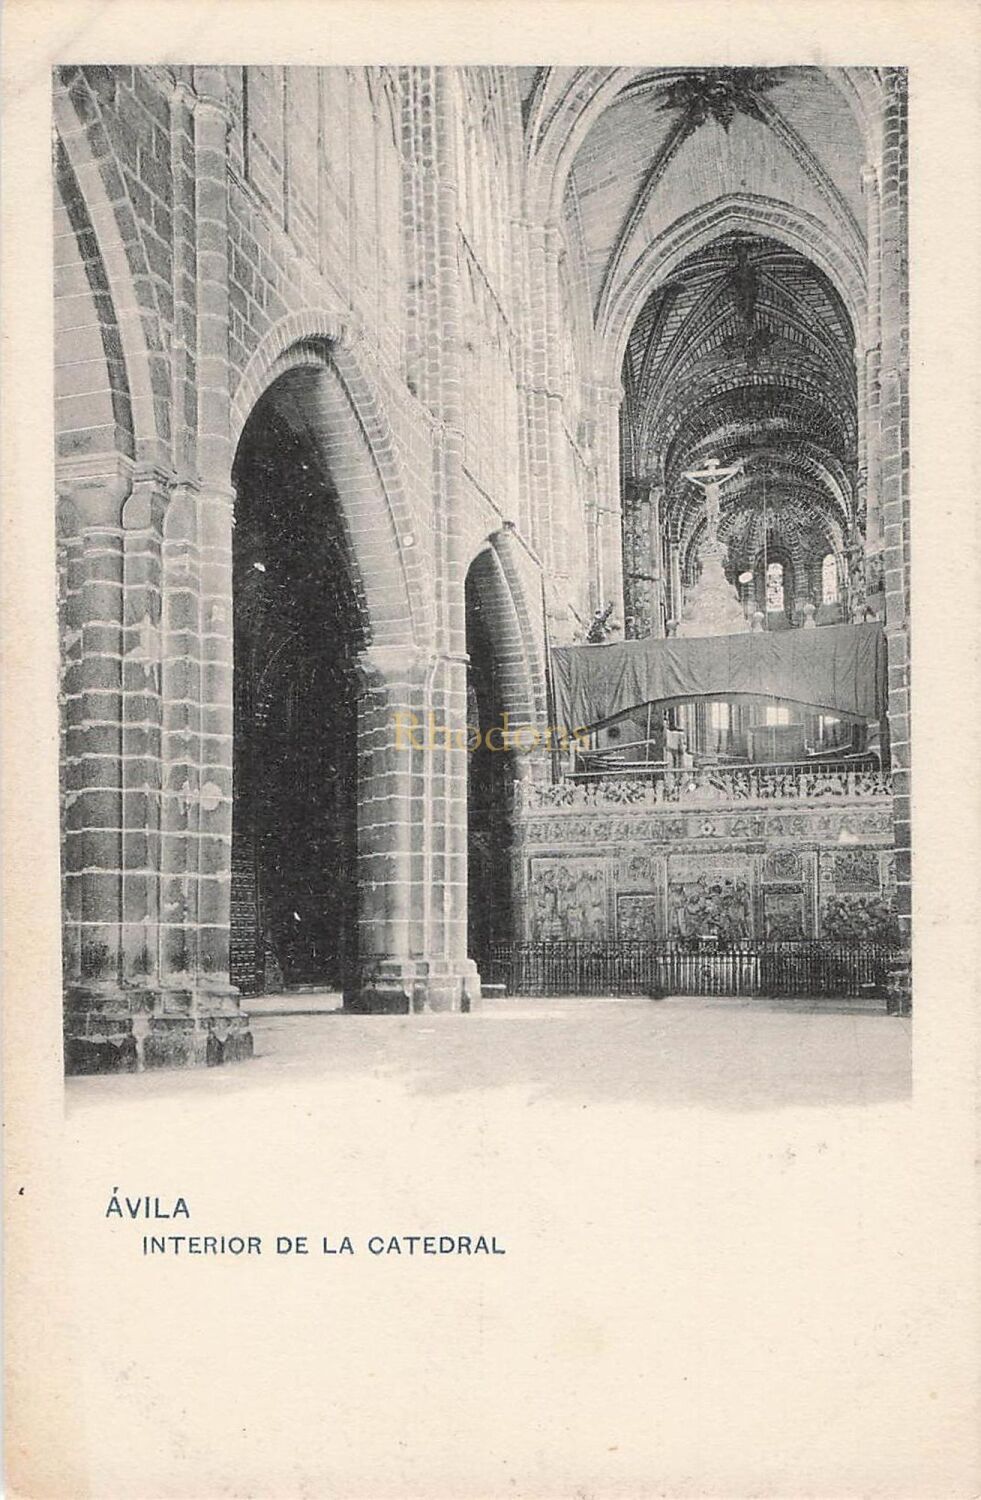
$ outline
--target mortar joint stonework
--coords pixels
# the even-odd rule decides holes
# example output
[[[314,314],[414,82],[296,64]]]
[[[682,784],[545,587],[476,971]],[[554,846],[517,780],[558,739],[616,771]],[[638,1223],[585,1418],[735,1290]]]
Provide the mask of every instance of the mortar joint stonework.
[[[219,1063],[250,1051],[249,996],[329,979],[351,1009],[467,1009],[499,945],[563,927],[535,898],[536,870],[577,912],[582,934],[668,931],[677,891],[717,853],[752,894],[754,931],[795,923],[811,937],[876,903],[909,891],[909,403],[904,70],[809,68],[806,108],[794,109],[792,83],[765,85],[728,123],[683,102],[673,73],[632,68],[326,67],[71,64],[54,70],[55,470],[62,661],[63,837],[66,1060],[75,1069]],[[640,791],[602,765],[596,786],[582,786],[574,758],[459,746],[460,725],[556,728],[555,648],[584,642],[607,607],[607,640],[645,651],[688,629],[708,533],[708,496],[687,477],[712,461],[742,469],[717,504],[718,582],[741,632],[845,625],[871,612],[885,624],[884,712],[870,730],[874,768],[775,779],[754,763],[729,774],[718,741],[739,716],[719,699],[669,703],[700,759],[692,788],[654,771]],[[396,744],[398,713],[448,730],[437,750]],[[660,705],[637,704],[646,760],[664,751]],[[598,719],[591,754],[612,754],[614,722]],[[773,875],[788,870],[795,839],[809,854],[795,881]],[[839,835],[862,855],[839,860]]]

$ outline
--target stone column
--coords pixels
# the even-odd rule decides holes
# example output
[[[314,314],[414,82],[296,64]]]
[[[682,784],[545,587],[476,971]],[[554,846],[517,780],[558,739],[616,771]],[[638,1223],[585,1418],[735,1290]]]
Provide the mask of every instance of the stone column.
[[[664,494],[662,479],[659,475],[652,477],[649,494],[650,516],[649,525],[651,544],[649,564],[651,575],[651,635],[663,638],[665,614],[665,586],[661,529],[662,506]]]
[[[124,590],[122,505],[131,483],[131,468],[125,461],[108,458],[100,464],[59,470],[62,579],[63,856],[65,1023],[65,1059],[68,1072],[137,1067],[134,999],[123,990],[123,606]]]
[[[857,351],[859,382],[859,470],[856,500],[859,515],[863,516],[867,556],[878,558],[882,548],[881,483],[881,312],[881,214],[880,177],[875,164],[867,163],[862,171],[862,187],[866,205],[866,227],[868,250],[867,316],[864,337]]]
[[[525,225],[524,239],[527,247],[528,291],[527,296],[528,342],[524,367],[524,414],[527,442],[529,501],[532,543],[550,570],[554,567],[548,403],[548,383],[545,232],[543,226]]]
[[[669,618],[674,621],[676,629],[682,618],[684,605],[680,552],[680,538],[672,527],[668,540],[668,548],[670,596]]]
[[[646,601],[643,580],[643,557],[649,544],[649,510],[646,487],[640,480],[625,480],[622,500],[623,508],[624,634],[628,638],[640,638],[647,634]]]
[[[632,634],[638,638],[664,635],[663,584],[661,553],[661,504],[663,489],[658,478],[649,476],[628,482],[628,493],[624,497],[624,505],[630,504],[631,516],[623,519],[624,547],[624,604],[625,618],[632,618]]]
[[[620,464],[620,409],[623,398],[622,386],[598,385],[596,438],[597,458],[597,553],[599,572],[597,583],[597,607],[604,607],[611,601],[614,605],[614,618],[622,621],[625,606],[623,568],[622,511]]]
[[[231,801],[231,495],[229,479],[226,128],[222,69],[197,69],[193,88],[186,69],[170,94],[170,151],[157,170],[171,175],[171,264],[175,322],[170,357],[170,405],[158,424],[170,439],[139,438],[136,462],[110,460],[58,475],[70,524],[65,542],[65,754],[66,1064],[70,1072],[221,1061],[250,1052],[252,1041],[228,981],[229,834]]]
[[[345,999],[345,1007],[353,1011],[467,1010],[480,989],[476,967],[466,955],[466,662],[410,647],[374,647],[360,657],[363,686],[358,712],[358,794],[359,984]]]
[[[509,225],[511,308],[514,324],[511,334],[511,345],[513,365],[513,385],[509,389],[508,397],[513,413],[516,449],[513,459],[514,495],[513,516],[521,535],[533,546],[534,529],[531,512],[531,490],[529,472],[527,405],[529,383],[527,373],[528,358],[527,247],[527,226],[518,218],[512,218]]]
[[[194,270],[194,320],[182,332],[194,336],[196,403],[194,432],[181,427],[179,480],[171,480],[165,492],[135,488],[124,514],[134,573],[133,599],[128,601],[127,634],[133,636],[125,665],[128,692],[133,694],[131,738],[134,756],[148,732],[135,713],[152,682],[159,699],[159,784],[155,827],[149,824],[146,835],[160,844],[155,916],[155,967],[138,1049],[141,1066],[212,1064],[251,1055],[252,1038],[228,975],[232,784],[232,626],[231,559],[232,508],[228,360],[226,117],[221,69],[195,69],[194,89],[180,85],[171,112],[194,156],[193,193],[181,191],[181,271]],[[160,594],[155,622],[140,570],[153,550],[159,559]],[[136,781],[139,761],[134,758],[129,786],[135,815],[126,836],[138,846],[141,790]],[[129,882],[135,898],[148,906],[153,892],[142,890],[135,875]]]
[[[459,164],[456,151],[455,102],[449,69],[439,68],[434,73],[433,159],[436,182],[435,215],[432,232],[438,247],[435,288],[439,320],[438,369],[433,384],[437,410],[436,447],[441,481],[436,488],[437,527],[445,536],[444,564],[436,579],[438,621],[436,649],[427,663],[423,684],[425,716],[447,726],[447,740],[425,751],[427,837],[423,840],[427,863],[423,873],[424,920],[420,925],[420,965],[425,967],[425,983],[415,980],[414,1008],[463,1009],[480,990],[475,967],[468,956],[467,752],[465,733],[454,735],[452,729],[466,730],[466,660],[465,581],[468,561],[465,550],[467,496],[464,479],[463,315],[459,229]]]
[[[881,464],[880,493],[884,546],[886,631],[889,657],[888,713],[893,782],[898,917],[904,946],[908,954],[911,906],[909,636],[909,522],[907,241],[906,72],[894,67],[884,72],[880,303],[882,339],[880,417]],[[909,1005],[909,964],[906,956],[897,966],[892,985],[894,1006],[901,1010]]]
[[[195,584],[177,592],[163,527],[174,524],[172,487],[164,475],[136,471],[134,475],[62,488],[79,528],[66,540],[64,705],[65,709],[65,892],[66,1066],[70,1073],[221,1061],[250,1053],[252,1043],[227,980],[227,849],[221,826],[230,814],[230,776],[209,763],[222,757],[208,749],[207,710],[201,703],[202,658],[195,618],[201,603]]]
[[[361,657],[364,691],[359,707],[359,803],[360,979],[357,993],[345,997],[349,1008],[369,1010],[467,1009],[480,986],[475,967],[467,955],[467,806],[464,455],[462,309],[453,87],[448,68],[409,69],[410,110],[404,139],[415,160],[417,260],[421,270],[419,310],[426,331],[420,341],[419,394],[432,416],[433,522],[436,586],[434,638],[428,650],[411,645],[372,648]]]
[[[560,229],[554,225],[524,225],[528,275],[527,290],[528,343],[524,363],[524,405],[533,545],[546,562],[549,586],[548,613],[556,640],[566,636],[572,571],[567,553],[571,479],[563,427],[563,407],[559,280]]]
[[[355,992],[345,996],[345,1007],[354,1010],[409,1010],[414,976],[413,945],[418,953],[418,934],[413,932],[412,911],[422,907],[422,852],[427,823],[424,767],[414,749],[413,729],[423,724],[419,654],[413,648],[369,649],[358,661],[364,683],[358,704],[358,983]]]
[[[544,326],[548,447],[549,503],[548,554],[551,560],[554,587],[562,605],[566,606],[572,595],[572,578],[576,570],[573,552],[574,535],[571,526],[574,510],[573,477],[564,427],[564,392],[562,346],[562,312],[559,281],[559,259],[563,236],[560,227],[551,222],[544,228],[543,255],[545,311]]]
[[[160,805],[162,758],[162,663],[161,640],[162,596],[162,525],[170,490],[168,477],[158,473],[138,476],[122,508],[123,542],[123,623],[121,775],[122,793],[122,980],[127,984],[152,991],[160,985],[159,919]]]
[[[213,1063],[251,1055],[251,1039],[237,993],[229,983],[233,699],[232,695],[231,492],[180,487],[172,495],[165,523],[163,637],[163,793],[161,801],[161,1013],[146,1046],[146,1065]]]

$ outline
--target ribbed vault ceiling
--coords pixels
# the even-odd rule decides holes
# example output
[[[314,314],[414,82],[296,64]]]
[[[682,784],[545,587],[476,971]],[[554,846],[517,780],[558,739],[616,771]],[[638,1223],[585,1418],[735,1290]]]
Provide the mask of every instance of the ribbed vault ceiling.
[[[705,521],[701,492],[683,479],[683,472],[712,457],[744,462],[744,474],[730,482],[723,494],[723,536],[754,536],[750,515],[761,511],[765,494],[771,524],[839,549],[849,528],[856,435],[854,339],[847,313],[826,276],[798,253],[762,236],[728,235],[693,255],[649,298],[630,335],[623,367],[627,468],[636,476],[663,475],[666,499],[664,512],[684,541],[698,541]]]
[[[864,243],[861,169],[865,158],[860,131],[847,101],[820,69],[655,70],[637,73],[600,116],[577,151],[569,183],[583,227],[591,301],[598,312],[609,299],[618,276],[625,274],[650,236],[696,206],[739,191],[786,200],[827,225],[849,249],[860,254]]]
[[[691,558],[705,530],[704,496],[682,474],[710,458],[744,462],[744,473],[723,491],[721,532],[735,564],[761,546],[764,502],[770,542],[809,556],[843,548],[853,524],[857,446],[855,310],[864,295],[866,248],[863,182],[872,70],[780,67],[772,69],[521,69],[520,80],[529,160],[559,184],[569,250],[565,273],[590,311],[598,363],[611,348],[622,349],[624,467],[627,478],[663,477],[665,518]],[[723,219],[730,203],[740,227],[691,238],[692,251],[658,261],[659,245],[680,243],[708,211]]]

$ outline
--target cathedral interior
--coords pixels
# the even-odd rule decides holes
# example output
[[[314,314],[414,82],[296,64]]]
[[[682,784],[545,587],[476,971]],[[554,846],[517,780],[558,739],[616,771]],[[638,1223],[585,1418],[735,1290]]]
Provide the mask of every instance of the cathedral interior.
[[[54,263],[66,1067],[70,1072],[219,1063],[251,1055],[250,996],[329,989],[354,1012],[468,1011],[486,991],[595,994],[667,990],[852,994],[872,987],[898,1013],[910,1006],[909,526],[906,73],[898,68],[84,66],[54,70]]]

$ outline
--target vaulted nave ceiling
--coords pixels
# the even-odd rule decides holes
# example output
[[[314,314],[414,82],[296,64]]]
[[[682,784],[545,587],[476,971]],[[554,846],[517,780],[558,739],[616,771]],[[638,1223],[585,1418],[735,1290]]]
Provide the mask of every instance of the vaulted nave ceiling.
[[[851,69],[789,68],[670,69],[558,68],[520,70],[530,180],[554,210],[557,195],[569,229],[581,237],[590,299],[598,325],[654,237],[662,237],[683,219],[715,203],[746,201],[790,205],[803,225],[816,221],[857,271],[863,268],[865,250],[862,169],[868,155],[863,135],[863,79]]]
[[[762,541],[761,498],[765,486],[769,529],[797,551],[843,550],[854,517],[856,456],[856,342],[863,338],[867,253],[862,173],[870,152],[863,92],[869,81],[858,69],[778,68],[708,69],[525,69],[521,76],[527,152],[543,196],[563,218],[567,251],[566,268],[600,365],[606,360],[611,384],[620,373],[624,388],[624,464],[627,477],[664,476],[666,515],[690,552],[704,527],[704,502],[682,473],[710,457],[745,463],[745,473],[724,492],[722,534],[744,558]]]
[[[841,547],[849,529],[856,433],[856,398],[853,337],[847,313],[827,278],[801,255],[769,238],[737,234],[722,237],[691,256],[649,297],[630,334],[623,366],[626,470],[638,477],[656,471],[663,476],[667,510],[683,539],[698,544],[705,521],[701,493],[683,481],[683,472],[713,457],[744,462],[744,472],[725,489],[722,536],[761,546],[764,489],[770,526],[807,540],[807,552]]]

